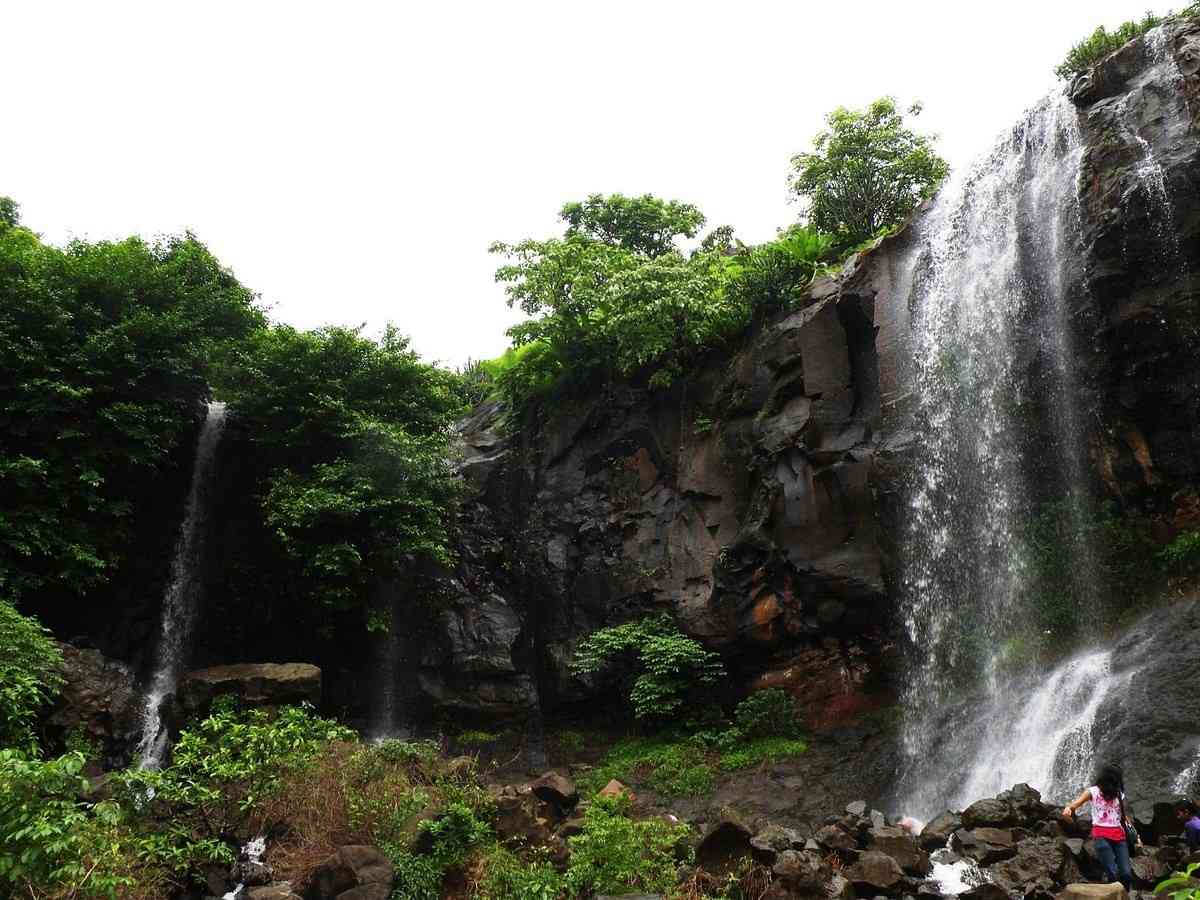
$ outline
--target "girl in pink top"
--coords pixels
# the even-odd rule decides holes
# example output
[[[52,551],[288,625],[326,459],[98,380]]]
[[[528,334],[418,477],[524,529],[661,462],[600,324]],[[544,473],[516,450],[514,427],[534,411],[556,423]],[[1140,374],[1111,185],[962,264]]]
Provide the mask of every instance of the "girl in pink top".
[[[1119,880],[1128,892],[1132,886],[1132,871],[1130,861],[1130,849],[1126,840],[1125,826],[1133,827],[1124,811],[1123,777],[1120,769],[1113,765],[1104,765],[1097,777],[1097,783],[1083,792],[1063,809],[1064,816],[1073,817],[1076,810],[1088,803],[1092,803],[1092,834],[1097,854],[1110,882]]]

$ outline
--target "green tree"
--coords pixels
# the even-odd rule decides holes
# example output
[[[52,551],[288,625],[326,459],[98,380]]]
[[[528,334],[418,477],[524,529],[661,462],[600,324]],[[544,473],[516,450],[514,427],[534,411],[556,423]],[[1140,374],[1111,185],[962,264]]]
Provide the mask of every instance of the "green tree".
[[[449,425],[462,408],[455,374],[421,362],[402,335],[390,327],[378,343],[344,327],[302,332],[285,325],[260,331],[238,346],[223,366],[219,388],[247,427],[248,438],[260,449],[262,516],[287,560],[298,592],[334,609],[361,607],[369,585],[377,577],[392,577],[422,564],[449,561],[449,523],[458,487],[448,456]]]
[[[0,231],[6,228],[19,225],[19,206],[12,198],[5,196],[0,196]]]
[[[135,238],[113,243],[76,241],[61,249],[45,244],[24,227],[0,227],[0,422],[0,591],[16,601],[32,590],[79,596],[108,579],[131,548],[133,516],[140,503],[154,503],[154,476],[170,466],[170,453],[196,425],[200,402],[207,397],[211,361],[228,343],[239,340],[264,322],[251,294],[190,234],[151,244]]]
[[[62,654],[46,630],[35,619],[21,615],[11,604],[0,599],[0,645],[3,649],[0,659],[0,747],[20,747],[30,751],[37,747],[34,726],[38,712],[56,696],[62,685]]]
[[[592,194],[584,202],[569,202],[563,206],[560,216],[569,225],[565,236],[581,235],[646,256],[659,256],[674,250],[676,240],[681,237],[693,238],[705,222],[705,217],[695,206],[675,201],[664,201],[649,194],[631,198],[618,193],[613,195]]]
[[[821,231],[834,235],[842,248],[852,246],[872,238],[882,230],[899,225],[921,201],[931,196],[949,171],[947,163],[934,152],[935,136],[919,134],[909,128],[892,98],[883,97],[860,111],[839,107],[826,117],[827,128],[814,137],[812,152],[796,154],[792,160],[791,190],[807,201],[806,220]],[[920,104],[914,104],[907,112],[914,117],[920,114]]]

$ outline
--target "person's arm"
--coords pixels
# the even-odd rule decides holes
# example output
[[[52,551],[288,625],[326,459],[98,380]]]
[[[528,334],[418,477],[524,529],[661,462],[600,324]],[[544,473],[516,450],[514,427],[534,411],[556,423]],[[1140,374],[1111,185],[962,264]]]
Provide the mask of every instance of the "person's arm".
[[[1085,790],[1073,801],[1067,804],[1063,810],[1063,815],[1069,817],[1073,817],[1077,809],[1090,802],[1091,798],[1090,791]]]

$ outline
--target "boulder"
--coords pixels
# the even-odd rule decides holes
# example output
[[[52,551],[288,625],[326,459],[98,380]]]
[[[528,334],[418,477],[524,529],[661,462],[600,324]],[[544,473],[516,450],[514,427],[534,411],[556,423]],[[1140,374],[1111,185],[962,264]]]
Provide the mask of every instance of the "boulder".
[[[979,828],[974,830],[960,829],[951,836],[951,848],[960,855],[973,860],[983,866],[988,866],[1012,857],[1016,854],[1015,841],[1011,830],[988,828]]]
[[[321,671],[318,667],[304,663],[265,663],[218,666],[186,673],[180,684],[178,697],[185,714],[194,715],[205,713],[216,696],[227,694],[235,695],[247,706],[271,706],[304,702],[319,705],[321,697]]]
[[[928,822],[920,832],[919,843],[922,849],[931,852],[946,846],[952,834],[962,827],[962,818],[957,814],[947,810]]]
[[[892,826],[875,826],[868,832],[867,845],[869,849],[884,853],[894,858],[904,870],[911,875],[926,876],[930,871],[930,860],[928,854],[921,849],[916,839],[905,829]]]
[[[857,889],[870,895],[889,892],[903,881],[904,874],[898,863],[892,857],[877,851],[868,850],[860,854],[858,860],[845,871],[845,876]]]
[[[707,828],[696,849],[696,862],[700,867],[709,872],[720,875],[732,871],[738,864],[741,859],[752,855],[751,831],[734,811],[726,808]]]
[[[313,870],[304,892],[304,900],[388,900],[393,886],[394,874],[390,860],[377,848],[364,845],[345,845]]]
[[[250,887],[245,894],[245,900],[301,900],[293,891],[290,883],[283,882],[264,886]]]
[[[552,833],[552,825],[548,817],[541,814],[542,801],[528,788],[519,790],[509,784],[492,796],[496,811],[493,826],[497,835],[502,841],[525,845],[543,845]]]
[[[750,843],[755,853],[756,858],[768,865],[773,862],[777,854],[789,850],[802,848],[806,842],[796,830],[772,824],[752,837]]]
[[[1021,841],[1016,847],[1015,856],[990,866],[988,873],[992,880],[1014,895],[1027,895],[1034,890],[1051,895],[1065,884],[1080,881],[1082,876],[1074,858],[1064,842],[1053,838],[1041,837]]]
[[[1142,851],[1130,860],[1136,886],[1147,889],[1152,889],[1171,872],[1171,867],[1162,860],[1158,848],[1150,847],[1143,847]]]
[[[538,798],[556,807],[562,814],[575,806],[579,799],[579,794],[573,781],[568,777],[557,772],[551,771],[544,774],[530,785],[532,791]]]
[[[861,800],[850,802],[845,808],[846,814],[857,817],[862,817],[867,814],[868,806],[866,802]]]
[[[1058,900],[1127,900],[1127,894],[1123,886],[1118,883],[1103,884],[1081,883],[1073,883],[1066,886],[1058,896]]]
[[[89,761],[116,768],[128,763],[128,752],[136,741],[141,729],[141,698],[136,688],[136,676],[132,668],[124,663],[107,657],[95,649],[79,648],[69,644],[58,644],[63,656],[63,688],[46,723],[52,731],[64,736],[70,733],[79,733],[100,746],[103,758]]]
[[[858,841],[838,825],[825,825],[817,831],[814,838],[821,846],[831,850],[854,851],[858,849]]]
[[[972,804],[962,812],[962,823],[965,828],[972,829],[982,826],[1000,828],[1018,825],[1018,817],[1016,811],[1012,805],[999,799],[983,799]]]
[[[997,884],[987,882],[974,886],[959,895],[960,900],[1013,900],[1008,892]]]
[[[614,797],[623,796],[628,798],[630,802],[636,802],[636,794],[621,782],[615,779],[609,781],[598,793],[598,796],[607,797]]]
[[[806,894],[817,894],[823,891],[832,874],[830,867],[817,853],[807,851],[785,850],[778,855],[771,872],[791,890]]]

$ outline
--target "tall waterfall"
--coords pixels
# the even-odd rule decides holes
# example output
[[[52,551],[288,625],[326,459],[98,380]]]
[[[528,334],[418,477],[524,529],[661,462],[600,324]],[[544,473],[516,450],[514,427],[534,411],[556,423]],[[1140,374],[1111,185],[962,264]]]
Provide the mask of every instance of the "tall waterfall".
[[[1091,765],[1091,725],[1096,709],[1114,682],[1104,653],[1070,659],[1049,675],[1018,675],[1033,643],[1048,636],[1029,629],[1039,620],[1036,547],[1030,534],[1033,517],[1044,514],[1046,494],[1054,495],[1053,511],[1074,598],[1093,597],[1093,557],[1084,526],[1089,514],[1069,315],[1069,257],[1078,258],[1078,173],[1082,151],[1076,111],[1065,98],[1055,95],[1042,101],[982,159],[943,188],[915,238],[910,297],[917,433],[922,434],[909,487],[899,577],[912,659],[906,681],[900,801],[908,813],[928,816],[1026,780],[1052,796],[1076,789]],[[1073,631],[1087,613],[1066,603],[1058,623]]]
[[[184,518],[171,563],[169,580],[162,604],[161,625],[152,678],[144,701],[142,734],[137,753],[144,768],[159,768],[165,757],[169,735],[162,717],[162,704],[175,693],[179,676],[186,663],[190,638],[201,601],[205,535],[210,499],[210,486],[218,447],[226,416],[226,404],[215,402],[208,405],[207,414],[199,434]]]

